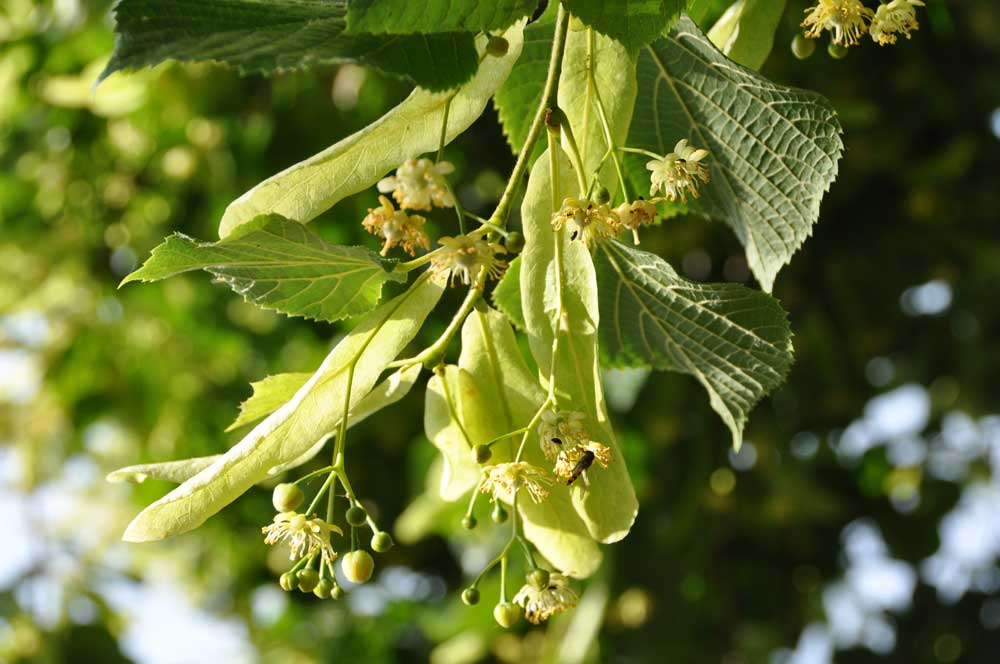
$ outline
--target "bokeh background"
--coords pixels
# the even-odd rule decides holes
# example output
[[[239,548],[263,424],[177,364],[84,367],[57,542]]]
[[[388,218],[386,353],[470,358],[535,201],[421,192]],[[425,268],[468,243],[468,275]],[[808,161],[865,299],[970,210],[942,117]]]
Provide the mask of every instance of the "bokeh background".
[[[284,558],[264,548],[258,530],[273,514],[267,489],[253,490],[196,532],[158,544],[125,545],[118,538],[133,514],[170,488],[165,484],[113,485],[103,475],[120,465],[221,452],[239,437],[223,433],[252,382],[270,373],[314,369],[341,329],[258,311],[200,273],[118,290],[115,286],[172,230],[212,240],[224,206],[255,183],[365,125],[407,94],[404,85],[352,65],[263,79],[209,66],[163,66],[92,85],[113,45],[108,2],[5,0],[0,8],[0,662],[184,664],[262,662],[685,662],[821,664],[832,662],[1000,662],[1000,232],[1000,2],[928,0],[915,38],[890,49],[867,43],[839,62],[820,49],[802,62],[787,49],[805,3],[792,0],[764,73],[776,81],[817,90],[832,100],[844,125],[847,153],[812,238],[779,277],[775,292],[791,314],[797,359],[786,386],[756,408],[739,455],[696,382],[682,375],[612,372],[605,376],[611,408],[643,505],[629,539],[606,549],[606,564],[585,588],[580,608],[543,629],[499,630],[486,603],[465,609],[455,593],[497,545],[488,528],[466,534],[454,512],[420,498],[434,454],[422,431],[420,389],[390,412],[360,425],[348,457],[355,486],[405,543],[380,558],[377,578],[338,603],[280,591],[275,580]],[[737,240],[721,225],[681,216],[643,239],[692,279],[751,282]],[[491,110],[445,153],[456,166],[459,194],[473,211],[489,211],[513,162]],[[374,244],[358,224],[374,192],[338,204],[313,225],[335,241]],[[433,339],[446,321],[435,320],[424,332]]]

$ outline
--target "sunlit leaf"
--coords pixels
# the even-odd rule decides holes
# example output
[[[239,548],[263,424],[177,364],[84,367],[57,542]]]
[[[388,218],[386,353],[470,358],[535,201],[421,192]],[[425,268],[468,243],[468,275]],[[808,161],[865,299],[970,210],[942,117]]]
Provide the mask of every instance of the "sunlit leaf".
[[[500,311],[505,314],[518,329],[524,329],[525,325],[521,303],[520,282],[520,271],[521,261],[520,257],[516,257],[509,265],[503,276],[494,289],[492,295],[493,304]]]
[[[774,37],[785,8],[785,0],[736,0],[707,33],[708,38],[731,60],[746,67],[757,70],[763,65],[773,47]]]
[[[427,0],[420,2],[409,0],[349,0],[347,17],[348,33],[395,34],[496,31],[507,27],[517,20],[530,15],[538,4],[538,0],[493,0],[489,2],[478,0]]]
[[[708,391],[712,407],[731,430],[734,446],[739,447],[748,413],[758,401],[783,382],[792,361],[791,333],[786,314],[777,300],[765,293],[736,284],[700,284],[683,279],[660,257],[611,240],[602,245],[595,258],[600,292],[601,320],[600,328],[601,348],[608,365],[629,366],[648,366],[682,372],[694,376]]]
[[[681,12],[689,4],[689,0],[632,0],[622,3],[603,0],[565,0],[566,7],[574,16],[604,35],[620,42],[633,52],[657,38]]]
[[[313,375],[307,372],[285,373],[268,376],[261,380],[250,383],[254,394],[240,404],[240,412],[236,419],[227,427],[226,431],[230,431],[263,418],[291,399],[301,386]]]
[[[745,247],[748,263],[764,290],[770,291],[776,276],[809,235],[818,218],[821,198],[836,176],[841,149],[840,127],[831,104],[818,94],[774,84],[754,72],[727,60],[688,18],[682,17],[669,34],[639,52],[638,81],[643,93],[638,99],[628,140],[629,144],[663,154],[670,152],[678,139],[685,138],[697,147],[708,148],[712,182],[702,187],[701,198],[690,203],[691,209],[729,224]],[[641,189],[649,186],[649,173],[644,167],[646,158],[628,159],[634,182]]]

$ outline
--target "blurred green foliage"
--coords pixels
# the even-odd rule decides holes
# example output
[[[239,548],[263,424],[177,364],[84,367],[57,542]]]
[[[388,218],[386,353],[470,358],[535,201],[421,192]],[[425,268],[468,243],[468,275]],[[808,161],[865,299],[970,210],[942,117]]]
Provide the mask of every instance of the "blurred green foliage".
[[[920,32],[894,49],[866,45],[839,62],[821,52],[800,62],[787,49],[805,3],[790,2],[763,73],[775,81],[817,90],[831,99],[844,125],[847,151],[814,235],[779,278],[774,292],[791,314],[797,358],[787,385],[753,412],[746,436],[757,457],[749,470],[729,459],[728,436],[693,379],[678,374],[652,374],[632,405],[619,376],[617,421],[641,501],[640,517],[627,541],[605,549],[606,562],[577,611],[547,628],[501,633],[489,615],[491,600],[469,610],[458,602],[464,572],[489,554],[489,533],[464,533],[454,511],[435,523],[437,534],[379,557],[383,581],[339,604],[274,592],[283,557],[266,550],[256,533],[271,514],[269,491],[253,490],[196,532],[168,542],[130,547],[116,541],[132,514],[168,488],[153,482],[129,488],[102,483],[103,474],[120,465],[221,452],[238,437],[223,433],[254,380],[278,371],[308,371],[319,363],[340,329],[257,310],[199,273],[118,290],[116,284],[172,230],[212,240],[224,206],[259,181],[371,122],[407,93],[405,85],[350,65],[265,79],[207,66],[163,66],[92,85],[112,47],[107,3],[7,1],[0,11],[0,347],[7,379],[0,397],[1,515],[30,535],[11,538],[0,578],[0,662],[115,662],[143,652],[129,637],[131,609],[114,601],[110,585],[181,586],[190,602],[240,623],[263,662],[478,661],[767,662],[777,648],[794,646],[802,627],[823,617],[821,588],[843,572],[840,532],[860,516],[877,522],[894,557],[916,564],[938,548],[938,523],[959,499],[961,484],[894,467],[878,449],[848,465],[825,442],[827,432],[845,427],[878,392],[911,382],[927,386],[934,419],[956,409],[977,416],[995,411],[1000,365],[1000,310],[996,306],[1000,153],[1000,7],[993,0],[929,1]],[[388,524],[421,492],[434,451],[423,435],[421,394],[416,390],[391,412],[360,424],[349,461],[355,485]],[[972,593],[950,606],[921,584],[909,610],[896,617],[896,648],[881,656],[856,648],[837,655],[837,662],[994,662],[1000,634],[983,621],[984,596]],[[748,281],[737,241],[723,226],[681,216],[643,241],[693,279]],[[459,196],[477,213],[488,212],[513,161],[491,111],[445,152],[456,165]],[[317,220],[313,227],[332,241],[376,247],[358,223],[376,197],[371,191],[343,202]],[[938,315],[913,316],[900,305],[904,290],[937,278],[951,286],[952,306]],[[921,502],[909,512],[894,508],[891,491],[902,481],[916,487]],[[812,431],[822,442],[814,455],[793,455],[793,441]],[[699,21],[708,27],[726,3],[715,3]],[[431,341],[445,323],[438,319],[422,332]],[[437,211],[429,223],[450,224],[449,211]]]

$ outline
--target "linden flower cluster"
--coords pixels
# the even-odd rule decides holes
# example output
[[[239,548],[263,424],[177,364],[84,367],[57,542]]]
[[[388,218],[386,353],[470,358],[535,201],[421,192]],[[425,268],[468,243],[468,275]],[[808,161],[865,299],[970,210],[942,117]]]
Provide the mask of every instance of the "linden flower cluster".
[[[548,487],[552,482],[544,470],[526,462],[511,462],[498,464],[484,468],[484,477],[480,487],[481,493],[492,494],[493,500],[500,500],[509,504],[513,503],[515,494],[522,489],[526,490],[529,496],[537,503],[547,499],[549,494]]]
[[[568,586],[568,580],[564,575],[556,573],[549,576],[548,583],[539,588],[530,583],[524,585],[513,598],[513,603],[523,608],[525,617],[530,622],[536,625],[559,613],[575,607],[578,602],[578,594]]]
[[[819,38],[825,30],[831,33],[833,43],[843,47],[857,45],[864,34],[869,33],[874,41],[880,45],[895,44],[900,33],[909,39],[910,33],[918,29],[914,7],[925,5],[922,0],[894,0],[882,5],[875,11],[867,7],[859,0],[819,0],[816,5],[806,10],[807,15],[801,26],[806,29],[805,35],[810,38]]]
[[[687,203],[687,194],[691,194],[694,198],[699,198],[699,187],[710,182],[711,178],[707,165],[701,162],[710,154],[707,150],[695,148],[689,145],[687,139],[681,139],[676,144],[672,152],[659,159],[650,160],[645,167],[651,171],[650,179],[651,181],[650,196],[654,196],[661,190],[670,201],[675,201],[679,198],[683,203]]]
[[[284,542],[288,545],[290,552],[289,560],[296,560],[319,553],[326,565],[332,565],[337,556],[330,541],[330,533],[343,534],[340,528],[316,517],[310,518],[303,514],[293,511],[277,513],[271,524],[261,529],[265,537],[265,544],[274,545]]]
[[[370,233],[383,238],[383,246],[380,253],[385,256],[394,246],[401,246],[409,255],[414,255],[417,247],[429,248],[429,241],[423,230],[425,219],[418,215],[409,215],[402,210],[396,210],[389,199],[380,195],[379,200],[381,204],[378,208],[369,208],[368,214],[362,221],[363,227]]]
[[[566,485],[571,485],[582,476],[587,483],[586,471],[596,462],[605,469],[612,460],[610,448],[598,442],[591,440],[585,427],[586,415],[580,412],[568,411],[548,411],[543,413],[539,427],[539,441],[543,453],[548,460],[554,460],[553,475]]]
[[[571,239],[583,241],[588,247],[592,247],[599,241],[617,235],[621,228],[621,222],[617,213],[606,204],[596,203],[592,201],[567,198],[563,201],[561,209],[552,216],[551,223],[554,231],[559,231],[566,226],[571,232]]]
[[[499,279],[507,265],[505,261],[497,257],[497,253],[507,253],[500,244],[489,242],[481,238],[468,235],[462,235],[455,237],[441,237],[439,241],[441,247],[432,259],[432,272],[453,282],[457,280],[466,285],[479,284],[481,278]]]
[[[436,163],[426,158],[407,160],[397,168],[395,175],[384,178],[377,183],[377,189],[382,193],[392,193],[393,197],[402,208],[427,211],[431,210],[433,206],[442,207],[454,207],[455,201],[448,187],[445,177],[454,171],[453,165],[446,161]]]

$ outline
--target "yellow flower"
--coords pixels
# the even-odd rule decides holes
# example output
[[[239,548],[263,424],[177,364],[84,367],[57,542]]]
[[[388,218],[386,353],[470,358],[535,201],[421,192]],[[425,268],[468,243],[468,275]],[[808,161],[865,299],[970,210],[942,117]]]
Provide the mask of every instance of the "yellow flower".
[[[806,36],[812,38],[818,38],[825,29],[833,33],[832,42],[846,47],[858,44],[860,38],[867,30],[867,22],[871,21],[875,13],[859,0],[818,0],[816,5],[806,10],[807,16],[801,25],[807,29]]]
[[[369,233],[384,238],[383,246],[380,254],[384,255],[395,246],[401,246],[409,255],[414,255],[417,246],[429,249],[429,241],[422,229],[425,222],[424,217],[417,215],[409,215],[401,210],[396,210],[391,201],[384,196],[379,196],[380,207],[370,208],[362,223],[364,227]]]
[[[571,232],[571,240],[578,239],[590,247],[600,240],[610,237],[614,237],[620,230],[620,222],[616,213],[605,204],[600,204],[587,200],[581,200],[566,198],[563,202],[562,208],[552,216],[551,223],[555,231],[561,230],[565,225]]]
[[[654,196],[661,188],[666,196],[673,202],[680,198],[682,202],[687,203],[687,192],[695,198],[699,197],[699,181],[706,184],[710,182],[710,174],[706,164],[701,163],[709,154],[707,150],[694,148],[688,145],[687,139],[681,139],[675,146],[673,151],[662,158],[647,162],[646,168],[651,171],[651,181],[650,196]]]
[[[539,428],[539,441],[545,458],[549,460],[556,460],[561,450],[569,448],[585,442],[589,439],[588,433],[585,427],[586,415],[580,412],[564,411],[553,411],[549,410],[542,413]]]
[[[513,602],[524,609],[526,619],[534,624],[538,624],[557,614],[573,608],[578,604],[578,595],[568,584],[568,579],[562,574],[555,573],[550,575],[548,584],[540,590],[529,584],[524,585],[514,597]]]
[[[449,162],[443,161],[436,164],[428,158],[409,159],[398,167],[395,175],[384,178],[377,183],[378,190],[382,193],[392,192],[393,197],[402,208],[421,210],[431,210],[434,205],[441,207],[453,207],[455,202],[449,190],[444,176],[453,172],[455,167]]]
[[[509,504],[513,503],[514,496],[521,488],[526,489],[528,493],[536,503],[546,499],[549,493],[546,487],[551,484],[551,480],[543,469],[525,462],[512,462],[489,466],[484,469],[485,476],[480,488],[483,493],[492,494],[494,500],[500,500]]]
[[[872,39],[881,45],[895,44],[897,40],[897,33],[903,34],[909,40],[911,31],[916,31],[919,27],[916,18],[914,6],[925,6],[921,0],[892,0],[891,2],[879,6],[871,23],[870,32]]]
[[[435,274],[444,275],[453,281],[457,279],[467,286],[478,282],[480,273],[484,272],[486,277],[496,279],[500,277],[507,266],[506,262],[496,257],[496,253],[506,253],[502,246],[479,238],[464,235],[456,237],[441,237],[439,243],[443,249],[432,258],[432,269]]]
[[[281,512],[275,516],[271,525],[262,528],[266,544],[273,545],[284,542],[290,547],[290,560],[296,560],[319,552],[325,562],[331,565],[337,556],[330,541],[330,533],[343,534],[338,527],[318,518],[309,519],[303,514],[295,512]]]
[[[640,244],[638,232],[639,227],[651,225],[657,216],[657,210],[654,202],[639,199],[629,203],[623,203],[616,208],[615,211],[622,225],[632,231],[635,245]]]
[[[587,442],[566,448],[559,452],[553,471],[556,478],[568,485],[572,485],[582,474],[586,483],[586,472],[595,462],[606,468],[612,460],[610,448],[595,441],[585,441]]]

